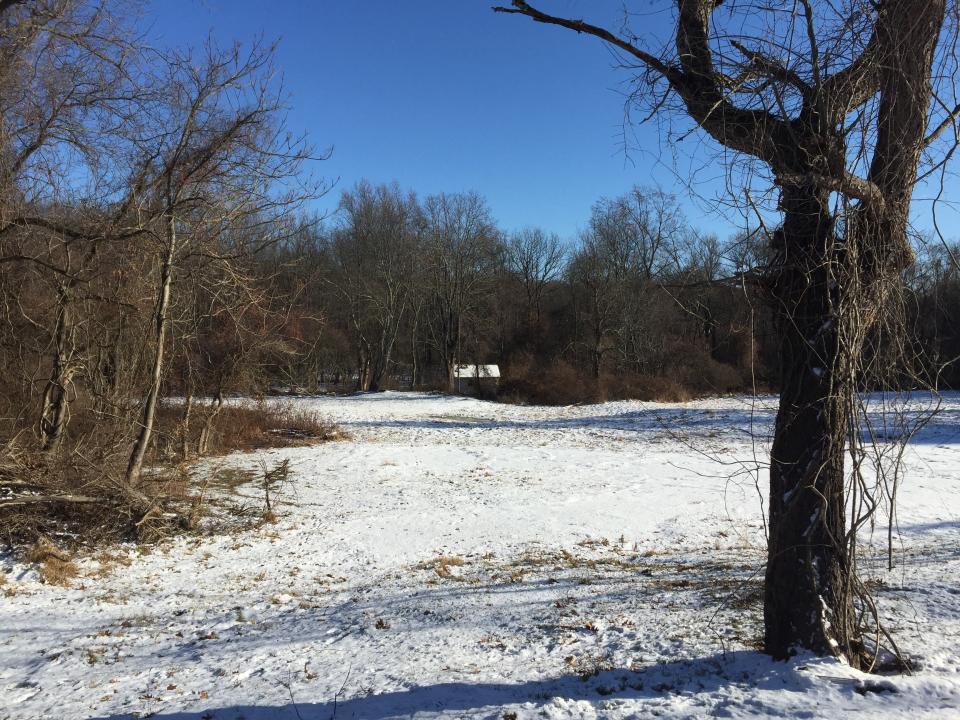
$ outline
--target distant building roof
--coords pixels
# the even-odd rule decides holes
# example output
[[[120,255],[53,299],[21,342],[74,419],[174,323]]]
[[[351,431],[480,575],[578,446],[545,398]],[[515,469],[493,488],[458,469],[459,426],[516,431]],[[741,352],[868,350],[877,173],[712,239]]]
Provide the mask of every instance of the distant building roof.
[[[455,378],[459,379],[488,378],[500,378],[500,373],[499,366],[495,364],[487,365],[459,365],[455,367]]]

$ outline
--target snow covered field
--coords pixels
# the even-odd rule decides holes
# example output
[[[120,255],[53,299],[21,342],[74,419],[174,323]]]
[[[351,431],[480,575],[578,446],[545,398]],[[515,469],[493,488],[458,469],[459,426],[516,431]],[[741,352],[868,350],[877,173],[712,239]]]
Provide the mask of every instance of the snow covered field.
[[[785,717],[960,717],[960,395],[947,396],[942,413],[912,442],[901,496],[896,569],[886,571],[886,527],[876,527],[876,551],[865,562],[887,624],[921,669],[914,676],[866,677],[834,661],[801,658],[779,664],[758,653],[764,534],[754,466],[765,461],[774,399],[719,399],[680,404],[625,402],[566,408],[517,407],[434,395],[388,393],[347,398],[302,399],[351,433],[352,440],[211,460],[197,472],[251,469],[289,457],[294,488],[280,509],[280,521],[234,535],[176,539],[151,549],[122,548],[113,559],[86,559],[72,589],[42,585],[31,568],[0,558],[6,581],[0,588],[0,718],[322,719],[408,717],[480,718]],[[244,484],[238,491],[259,503],[258,488]]]

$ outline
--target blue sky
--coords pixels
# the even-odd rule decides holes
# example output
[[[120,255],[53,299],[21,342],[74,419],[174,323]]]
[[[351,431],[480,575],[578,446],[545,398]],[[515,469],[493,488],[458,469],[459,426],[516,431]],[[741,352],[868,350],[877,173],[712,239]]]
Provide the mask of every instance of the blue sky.
[[[395,181],[422,194],[474,190],[484,195],[502,228],[509,230],[535,224],[570,238],[586,221],[592,204],[600,197],[620,194],[635,184],[658,184],[681,197],[693,225],[725,236],[736,229],[737,216],[725,217],[710,200],[722,193],[723,170],[697,136],[684,140],[677,155],[661,148],[660,130],[655,123],[633,128],[632,151],[624,153],[624,94],[630,73],[614,68],[614,59],[601,42],[519,17],[494,14],[486,0],[149,0],[145,10],[151,37],[159,45],[198,44],[210,33],[219,43],[245,42],[258,35],[280,40],[277,58],[293,108],[289,120],[293,130],[305,130],[316,147],[333,146],[333,157],[315,167],[320,176],[338,180],[338,188],[317,204],[320,210],[334,209],[340,191],[363,177],[375,182]],[[617,25],[622,0],[552,0],[544,6],[558,13]],[[634,27],[664,38],[669,20],[663,0],[638,0],[632,6],[650,10]],[[956,215],[943,208],[940,221],[951,237]],[[690,198],[685,184],[695,168],[693,190],[702,199]]]

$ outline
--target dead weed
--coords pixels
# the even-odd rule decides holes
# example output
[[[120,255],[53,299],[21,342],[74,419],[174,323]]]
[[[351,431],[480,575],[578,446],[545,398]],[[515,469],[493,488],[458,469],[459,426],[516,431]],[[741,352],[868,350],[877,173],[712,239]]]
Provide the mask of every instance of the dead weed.
[[[24,558],[27,562],[39,565],[38,569],[42,582],[48,584],[69,587],[78,573],[77,567],[70,555],[56,546],[49,538],[41,537],[26,551]]]

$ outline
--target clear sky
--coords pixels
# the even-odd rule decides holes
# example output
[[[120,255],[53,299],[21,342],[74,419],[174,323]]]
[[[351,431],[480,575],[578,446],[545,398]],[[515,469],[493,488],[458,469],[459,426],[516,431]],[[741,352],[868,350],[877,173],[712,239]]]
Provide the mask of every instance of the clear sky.
[[[486,196],[495,218],[507,230],[535,224],[568,238],[585,225],[592,204],[600,197],[620,194],[635,184],[657,184],[680,195],[691,223],[724,236],[734,231],[737,217],[723,217],[709,200],[722,192],[722,169],[696,136],[685,140],[677,155],[664,146],[656,123],[634,128],[629,154],[624,152],[624,94],[629,72],[615,68],[613,57],[600,41],[518,17],[492,13],[488,0],[150,0],[145,13],[153,41],[160,45],[198,44],[210,33],[219,43],[245,42],[258,35],[280,41],[277,60],[291,98],[290,127],[307,131],[315,147],[333,146],[332,158],[316,167],[318,175],[339,181],[337,188],[317,205],[324,211],[334,208],[340,191],[363,177],[374,182],[396,181],[420,194],[475,190]],[[617,25],[623,0],[552,0],[545,6],[558,13]],[[664,0],[636,0],[632,7],[650,10],[633,28],[664,38],[669,20]],[[949,237],[957,216],[944,209],[941,218]],[[705,200],[691,200],[685,184],[695,168],[693,191]]]

